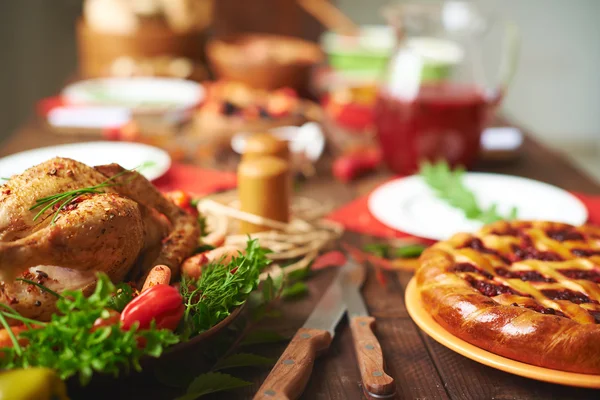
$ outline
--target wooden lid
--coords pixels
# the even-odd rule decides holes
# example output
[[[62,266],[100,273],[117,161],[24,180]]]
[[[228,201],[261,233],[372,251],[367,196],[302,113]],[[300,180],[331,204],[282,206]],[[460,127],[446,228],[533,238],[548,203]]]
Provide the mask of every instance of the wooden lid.
[[[245,160],[248,159],[266,156],[274,156],[285,160],[289,160],[289,153],[288,142],[280,139],[269,133],[256,133],[249,137],[246,142],[243,156]]]
[[[263,156],[249,159],[245,159],[238,165],[238,177],[242,179],[245,177],[255,178],[271,177],[289,173],[289,163],[286,161],[274,156]]]

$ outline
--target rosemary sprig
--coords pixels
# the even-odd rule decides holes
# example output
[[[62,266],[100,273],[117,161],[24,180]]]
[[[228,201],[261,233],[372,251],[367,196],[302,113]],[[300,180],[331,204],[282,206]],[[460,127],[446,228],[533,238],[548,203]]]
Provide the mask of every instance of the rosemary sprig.
[[[62,296],[56,292],[41,284],[31,280],[24,278],[17,278],[16,281],[21,281],[31,285],[33,285],[37,287],[44,292],[46,292],[57,298],[61,298]]]
[[[462,210],[466,218],[473,220],[478,220],[484,223],[491,223],[500,220],[511,220],[517,218],[517,210],[514,206],[508,215],[504,216],[498,213],[497,208],[497,204],[493,204],[486,209],[480,207],[474,194],[463,182],[464,169],[460,168],[452,170],[447,163],[442,160],[434,164],[426,162],[422,164],[420,169],[419,174],[427,184],[435,191],[438,198],[445,201],[452,207]]]
[[[92,186],[68,191],[37,199],[35,204],[28,209],[31,211],[41,208],[32,220],[35,221],[47,211],[57,205],[59,205],[53,216],[50,224],[54,224],[60,213],[65,207],[72,203],[80,197],[86,194],[97,194],[106,192],[102,189],[120,185],[113,181],[128,172],[134,171],[148,166],[154,163],[150,161],[130,170],[125,170],[107,179],[99,184]]]

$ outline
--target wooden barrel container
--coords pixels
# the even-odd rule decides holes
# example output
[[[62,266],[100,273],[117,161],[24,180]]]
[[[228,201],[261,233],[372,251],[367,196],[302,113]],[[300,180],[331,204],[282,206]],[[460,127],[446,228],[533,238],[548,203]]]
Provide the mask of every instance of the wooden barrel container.
[[[186,58],[195,63],[204,65],[205,58],[204,53],[204,47],[206,40],[206,34],[203,30],[183,33],[177,33],[170,29],[164,20],[156,18],[141,21],[138,31],[131,35],[123,35],[100,32],[90,28],[83,19],[79,20],[77,26],[77,41],[79,57],[79,71],[82,76],[88,78],[100,77],[110,75],[110,68],[113,62],[120,57],[130,57],[134,59],[140,59],[164,56]]]
[[[317,44],[297,38],[279,35],[261,34],[239,34],[213,39],[207,42],[207,56],[209,64],[216,78],[242,82],[253,88],[259,89],[272,90],[284,87],[289,87],[297,90],[302,94],[306,94],[309,83],[312,68],[323,60],[323,53]],[[280,63],[270,59],[254,59],[244,54],[243,47],[253,41],[261,41],[266,47],[275,48],[286,48],[307,59]]]

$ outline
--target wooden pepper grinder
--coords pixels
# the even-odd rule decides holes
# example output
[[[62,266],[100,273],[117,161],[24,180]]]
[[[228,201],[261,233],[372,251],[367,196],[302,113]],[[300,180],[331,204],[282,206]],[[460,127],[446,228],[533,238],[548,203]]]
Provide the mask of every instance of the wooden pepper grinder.
[[[238,192],[240,203],[240,210],[246,212],[284,223],[289,223],[291,187],[289,162],[273,156],[256,157],[244,158],[238,167]],[[240,233],[249,234],[273,229],[269,227],[242,221],[240,225]]]

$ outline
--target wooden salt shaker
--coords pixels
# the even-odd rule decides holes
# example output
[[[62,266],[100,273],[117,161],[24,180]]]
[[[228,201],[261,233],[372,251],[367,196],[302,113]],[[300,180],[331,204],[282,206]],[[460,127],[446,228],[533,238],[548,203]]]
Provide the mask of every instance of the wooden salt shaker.
[[[255,133],[248,138],[245,145],[243,157],[243,160],[247,160],[267,156],[271,156],[279,158],[287,162],[290,162],[290,155],[288,142],[280,139],[269,133]]]
[[[251,213],[266,218],[285,223],[289,222],[291,188],[289,162],[273,156],[262,156],[243,160],[238,167],[238,192],[241,211]],[[249,234],[273,229],[272,228],[247,222],[241,220],[240,229],[240,234]]]

